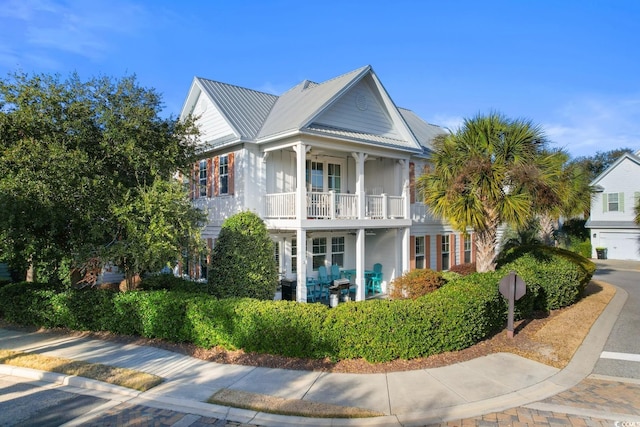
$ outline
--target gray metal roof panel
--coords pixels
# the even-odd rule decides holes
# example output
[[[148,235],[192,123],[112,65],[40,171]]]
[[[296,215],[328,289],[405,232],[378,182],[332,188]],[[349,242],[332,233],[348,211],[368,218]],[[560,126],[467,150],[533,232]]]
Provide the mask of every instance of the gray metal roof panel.
[[[418,141],[426,150],[431,151],[433,148],[433,140],[439,135],[443,135],[447,133],[445,129],[439,126],[428,123],[422,119],[412,111],[407,109],[398,107],[398,110],[414,135]]]
[[[201,86],[211,100],[217,104],[222,114],[226,117],[230,124],[239,134],[240,138],[254,139],[272,108],[278,99],[278,97],[274,95],[249,89],[201,78],[197,78]]]
[[[293,130],[298,130],[318,112],[322,109],[339,93],[369,70],[371,66],[366,66],[318,84],[305,80],[280,96],[270,112],[264,124],[257,135],[258,139],[280,134]]]

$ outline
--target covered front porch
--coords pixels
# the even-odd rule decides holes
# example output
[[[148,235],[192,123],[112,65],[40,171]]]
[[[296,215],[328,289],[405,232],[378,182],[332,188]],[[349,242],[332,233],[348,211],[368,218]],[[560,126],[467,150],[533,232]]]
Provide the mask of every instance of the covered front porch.
[[[379,297],[388,293],[390,282],[409,269],[409,227],[389,228],[364,228],[342,230],[326,229],[271,230],[272,238],[275,243],[277,261],[281,279],[295,283],[295,294],[292,299],[301,302],[313,302],[317,299],[328,299],[328,286],[335,278],[347,278],[351,285],[350,297],[356,301],[361,301],[373,296]],[[380,281],[372,286],[371,280],[375,265],[379,263]]]

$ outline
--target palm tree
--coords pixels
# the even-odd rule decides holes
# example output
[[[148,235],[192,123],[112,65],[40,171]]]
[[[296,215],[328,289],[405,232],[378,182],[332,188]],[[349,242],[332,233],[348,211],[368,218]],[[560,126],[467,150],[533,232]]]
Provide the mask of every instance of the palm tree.
[[[434,141],[434,150],[431,156],[431,164],[426,173],[418,178],[418,188],[424,200],[435,216],[447,219],[453,227],[463,232],[471,228],[476,231],[476,263],[478,271],[490,271],[495,269],[498,226],[504,223],[520,228],[546,205],[550,206],[557,202],[559,196],[549,182],[549,176],[555,173],[552,166],[557,163],[555,155],[545,149],[547,141],[541,128],[526,120],[511,120],[497,113],[465,119],[462,127],[454,133],[442,136]]]

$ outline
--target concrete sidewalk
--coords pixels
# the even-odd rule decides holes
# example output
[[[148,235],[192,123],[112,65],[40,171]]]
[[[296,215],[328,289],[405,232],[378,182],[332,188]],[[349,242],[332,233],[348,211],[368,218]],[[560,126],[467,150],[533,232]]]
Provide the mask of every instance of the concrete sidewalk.
[[[212,363],[156,348],[74,337],[53,333],[30,333],[0,329],[0,348],[31,352],[134,369],[161,376],[165,381],[157,387],[143,393],[86,379],[0,365],[0,375],[10,375],[60,383],[92,390],[116,401],[167,409],[175,408],[198,415],[266,426],[301,425],[335,426],[362,425],[379,426],[408,425],[423,425],[485,414],[535,402],[564,391],[577,384],[591,373],[617,316],[626,300],[626,292],[618,288],[616,295],[595,324],[570,364],[563,371],[512,354],[500,353],[445,367],[383,374],[343,374],[287,370]],[[294,399],[363,408],[383,413],[382,417],[359,419],[330,419],[284,416],[226,407],[204,403],[214,393],[224,388]]]

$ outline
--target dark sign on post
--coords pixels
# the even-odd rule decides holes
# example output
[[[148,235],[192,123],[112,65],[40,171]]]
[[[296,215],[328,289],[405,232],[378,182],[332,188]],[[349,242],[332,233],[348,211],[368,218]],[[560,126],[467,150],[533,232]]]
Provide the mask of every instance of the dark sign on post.
[[[514,332],[514,309],[515,301],[518,300],[524,296],[526,292],[526,284],[521,278],[517,276],[515,272],[512,271],[500,281],[499,288],[500,293],[508,300],[508,312],[507,335],[509,338],[513,338]]]

